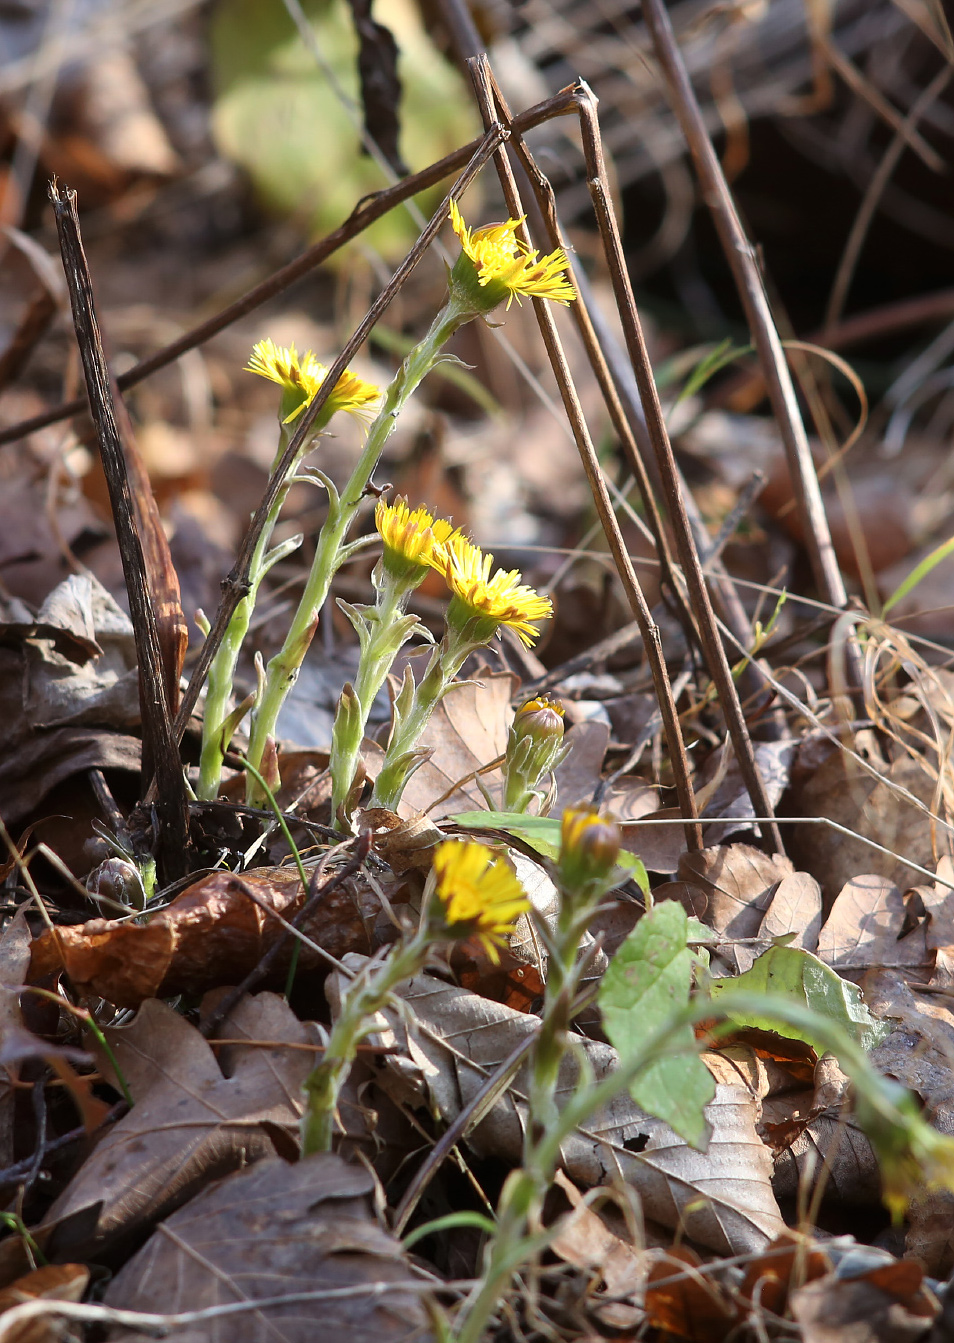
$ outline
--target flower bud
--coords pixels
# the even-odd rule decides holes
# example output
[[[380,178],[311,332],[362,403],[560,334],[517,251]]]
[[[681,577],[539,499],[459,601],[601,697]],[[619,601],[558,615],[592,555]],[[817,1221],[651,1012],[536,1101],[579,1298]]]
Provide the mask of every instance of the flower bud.
[[[620,831],[614,818],[586,807],[564,811],[561,829],[561,848],[558,872],[562,888],[569,898],[600,895],[609,887],[610,881],[621,847]]]
[[[504,811],[525,811],[533,797],[541,795],[541,784],[565,756],[563,710],[559,704],[542,697],[528,701],[517,712],[510,730],[504,766]]]

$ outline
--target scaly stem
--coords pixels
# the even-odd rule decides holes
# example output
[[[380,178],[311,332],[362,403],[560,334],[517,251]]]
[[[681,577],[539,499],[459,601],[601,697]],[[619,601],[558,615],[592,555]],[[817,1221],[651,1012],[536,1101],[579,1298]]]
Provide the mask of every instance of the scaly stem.
[[[332,781],[332,819],[337,818],[341,809],[347,810],[347,803],[354,783],[363,739],[371,709],[392,665],[399,647],[395,647],[394,624],[402,618],[409,593],[402,593],[384,576],[376,605],[368,618],[370,630],[367,642],[362,649],[356,676],[352,688],[357,708],[353,715],[344,716],[340,710],[336,718],[329,761],[329,769]]]
[[[230,744],[223,739],[223,730],[229,714],[235,671],[254,608],[260,583],[267,569],[266,557],[279,514],[287,496],[291,482],[304,455],[313,446],[310,442],[291,464],[259,536],[249,568],[249,590],[236,609],[209,670],[203,718],[203,728],[197,797],[212,801],[218,796],[224,755]],[[287,426],[282,425],[276,461],[280,460],[288,444],[290,432]]]
[[[302,1156],[331,1151],[339,1094],[357,1054],[358,1047],[362,1040],[375,1029],[374,1017],[385,1005],[394,988],[420,970],[426,961],[430,940],[426,928],[422,928],[407,944],[395,947],[382,963],[369,965],[349,984],[342,995],[341,1010],[333,1027],[321,1061],[305,1081],[306,1106],[301,1122]]]
[[[461,325],[475,314],[452,299],[436,318],[427,334],[409,355],[388,388],[383,405],[370,427],[362,454],[340,499],[332,497],[304,592],[283,645],[267,666],[265,690],[253,713],[248,758],[259,769],[269,738],[274,736],[278,714],[294,682],[317,627],[319,613],[326,600],[332,580],[344,557],[342,552],[347,532],[365,497],[366,490],[404,404],[437,361],[444,345]],[[249,801],[256,801],[254,785],[250,784]]]
[[[376,781],[369,806],[396,810],[412,769],[408,754],[417,743],[433,712],[457,674],[471,649],[471,645],[462,646],[455,641],[449,642],[450,630],[445,641],[433,651],[420,684],[415,687],[413,702],[406,716],[397,723],[388,744],[384,762]]]

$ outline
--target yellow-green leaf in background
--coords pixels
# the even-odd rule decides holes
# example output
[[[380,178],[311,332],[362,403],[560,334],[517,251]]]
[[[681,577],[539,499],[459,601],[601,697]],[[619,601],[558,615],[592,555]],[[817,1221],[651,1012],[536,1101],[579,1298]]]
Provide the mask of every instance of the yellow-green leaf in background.
[[[210,29],[215,91],[212,125],[219,152],[247,170],[265,204],[277,212],[301,218],[316,237],[341,224],[362,196],[389,184],[383,170],[361,152],[361,109],[358,101],[357,44],[347,6],[339,0],[305,0],[305,8],[324,66],[303,42],[281,0],[216,0]],[[461,76],[434,47],[411,0],[378,0],[374,17],[392,31],[400,51],[398,67],[403,86],[401,153],[414,172],[478,135],[480,127]],[[398,207],[361,236],[389,259],[402,254],[418,233],[406,210]],[[425,213],[440,201],[446,184],[417,199]],[[343,105],[334,84],[343,89],[351,104],[351,116]]]

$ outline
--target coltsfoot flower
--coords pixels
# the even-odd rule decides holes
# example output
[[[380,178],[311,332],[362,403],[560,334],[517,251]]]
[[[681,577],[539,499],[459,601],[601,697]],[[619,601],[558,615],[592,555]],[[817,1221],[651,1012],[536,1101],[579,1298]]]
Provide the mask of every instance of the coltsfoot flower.
[[[450,201],[451,224],[461,243],[462,255],[452,270],[452,288],[456,283],[480,311],[489,311],[506,300],[508,310],[515,297],[520,302],[522,296],[545,298],[567,306],[577,295],[565,272],[569,262],[562,248],[542,257],[537,250],[528,249],[515,235],[523,219],[471,229],[465,225],[456,202]]]
[[[546,811],[547,800],[541,786],[550,777],[550,791],[553,791],[552,772],[565,757],[567,750],[564,744],[564,711],[561,705],[544,697],[537,697],[527,702],[517,710],[509,732],[503,770],[504,777],[503,806],[504,811],[525,812],[535,798],[540,798]]]
[[[375,509],[375,524],[384,544],[384,565],[397,577],[404,577],[415,570],[442,567],[444,560],[444,544],[453,533],[453,525],[445,519],[434,518],[424,505],[411,511],[406,498],[400,497],[391,504],[379,499]]]
[[[561,827],[561,848],[558,868],[561,888],[571,898],[600,894],[610,881],[621,847],[621,834],[615,818],[586,807],[567,809],[563,815]]]
[[[487,643],[502,624],[512,628],[526,648],[530,647],[540,632],[532,622],[551,617],[553,608],[550,599],[539,594],[531,587],[522,583],[519,571],[498,570],[491,576],[493,557],[456,532],[443,545],[443,554],[435,557],[434,566],[442,571],[453,596],[447,614],[448,624],[460,628],[472,621],[485,622],[474,633],[474,642]]]
[[[282,387],[284,393],[281,410],[282,424],[288,424],[294,421],[312,401],[326,378],[328,370],[309,349],[300,357],[295,346],[282,347],[267,338],[255,343],[246,370],[268,379]],[[348,412],[367,420],[377,409],[381,396],[379,388],[346,369],[339,378],[323,409],[323,417],[328,419],[338,411]]]
[[[441,903],[444,934],[463,937],[473,936],[479,939],[494,964],[500,963],[499,948],[505,945],[518,917],[530,909],[530,902],[514,873],[503,859],[495,858],[488,846],[472,841],[443,841],[436,849],[433,864],[436,880],[436,892]]]

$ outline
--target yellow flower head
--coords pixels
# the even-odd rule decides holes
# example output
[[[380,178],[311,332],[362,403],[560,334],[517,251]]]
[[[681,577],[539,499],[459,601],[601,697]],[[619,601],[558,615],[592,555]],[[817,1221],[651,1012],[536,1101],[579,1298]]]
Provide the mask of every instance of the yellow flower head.
[[[409,564],[420,566],[441,567],[444,557],[443,545],[453,533],[453,525],[445,519],[435,519],[423,505],[411,511],[406,498],[400,497],[391,504],[379,499],[375,511],[375,524],[391,560],[402,566]]]
[[[311,402],[324,382],[328,370],[309,349],[300,358],[294,344],[288,347],[277,346],[271,339],[267,338],[256,343],[246,369],[274,382],[283,388],[282,412],[290,405],[290,413],[285,413],[282,422],[288,424],[295,420]],[[380,390],[346,369],[339,378],[323,409],[321,417],[325,422],[337,411],[346,411],[366,420],[375,410],[380,400]]]
[[[518,917],[530,909],[530,902],[515,875],[505,861],[495,858],[487,846],[473,841],[444,841],[436,847],[433,865],[437,881],[436,890],[443,907],[443,923],[462,936],[474,936],[478,938],[495,964],[499,962],[499,947],[505,945]]]
[[[561,847],[559,868],[564,894],[571,897],[602,886],[611,878],[621,847],[621,834],[615,819],[611,814],[602,814],[591,808],[583,806],[566,810],[563,815],[561,826]]]
[[[491,578],[493,555],[487,554],[459,533],[454,533],[443,546],[443,562],[438,561],[433,566],[441,569],[454,598],[464,606],[466,618],[476,616],[512,628],[526,647],[530,647],[539,632],[532,622],[552,616],[552,602],[522,582],[520,572],[497,570]],[[451,620],[455,614],[453,600],[448,615]]]
[[[539,251],[528,249],[515,235],[523,219],[472,229],[465,225],[456,202],[450,201],[450,217],[452,226],[460,241],[463,253],[476,273],[478,285],[486,293],[478,306],[487,311],[506,299],[508,310],[514,298],[520,303],[521,296],[540,297],[567,305],[576,297],[574,288],[564,273],[569,264],[562,248],[540,258]],[[467,277],[458,262],[452,276],[466,286]]]

